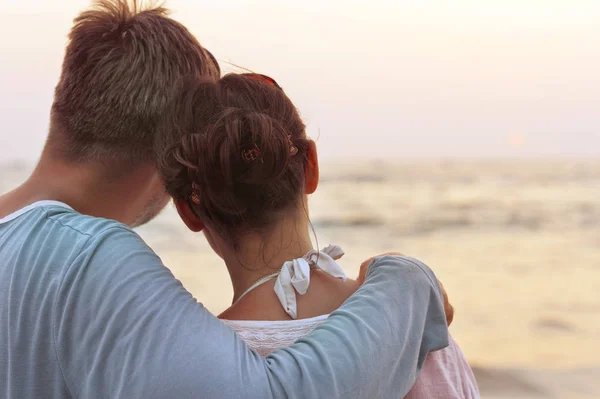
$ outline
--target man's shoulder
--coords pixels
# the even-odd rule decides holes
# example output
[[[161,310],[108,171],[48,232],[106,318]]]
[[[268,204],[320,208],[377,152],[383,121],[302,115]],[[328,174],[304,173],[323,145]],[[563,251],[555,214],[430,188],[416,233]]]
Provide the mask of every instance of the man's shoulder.
[[[96,284],[100,284],[99,279],[110,276],[105,282],[127,279],[130,274],[142,271],[155,270],[164,268],[160,259],[135,231],[129,227],[117,221],[85,215],[69,210],[46,209],[45,222],[51,224],[48,227],[53,244],[62,252],[66,262],[62,270],[67,289],[70,289],[69,281],[80,280],[80,284],[90,279]]]
[[[124,224],[114,220],[85,215],[69,209],[63,209],[56,207],[45,207],[41,209],[44,218],[56,228],[60,230],[71,231],[75,234],[91,238],[114,234],[125,234],[140,238],[137,234],[131,228]]]
[[[73,211],[66,211],[47,209],[46,219],[54,225],[50,228],[56,232],[57,239],[78,236],[72,240],[80,243],[79,254],[84,255],[89,255],[90,261],[95,258],[117,260],[122,257],[134,253],[155,256],[154,252],[150,249],[140,236],[128,226],[117,221],[86,215]]]
[[[29,253],[36,252],[61,259],[63,263],[82,262],[89,261],[97,257],[105,257],[110,254],[114,259],[134,251],[143,252],[154,255],[153,251],[147,246],[139,235],[127,226],[117,221],[82,214],[67,207],[49,205],[51,206],[39,206],[23,214],[6,224],[4,231],[0,231],[0,238],[4,238],[6,242],[12,242],[11,248],[21,248]],[[44,260],[38,257],[39,262]]]

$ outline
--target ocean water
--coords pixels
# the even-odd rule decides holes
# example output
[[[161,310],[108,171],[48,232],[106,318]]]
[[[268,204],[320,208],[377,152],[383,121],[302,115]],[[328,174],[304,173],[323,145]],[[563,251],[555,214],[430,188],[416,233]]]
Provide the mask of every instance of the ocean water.
[[[422,259],[433,268],[445,285],[456,311],[451,331],[472,364],[488,368],[532,368],[575,369],[600,366],[600,222],[600,161],[589,160],[520,160],[490,161],[460,160],[444,161],[325,163],[321,166],[322,178],[318,191],[309,199],[310,215],[321,247],[331,243],[340,244],[347,252],[341,263],[349,275],[356,275],[361,260],[378,253],[394,250]],[[155,220],[138,231],[189,290],[213,312],[218,313],[229,305],[232,293],[226,269],[210,249],[201,235],[188,232],[171,205]],[[23,163],[0,166],[0,193],[7,192],[26,177],[31,168]]]

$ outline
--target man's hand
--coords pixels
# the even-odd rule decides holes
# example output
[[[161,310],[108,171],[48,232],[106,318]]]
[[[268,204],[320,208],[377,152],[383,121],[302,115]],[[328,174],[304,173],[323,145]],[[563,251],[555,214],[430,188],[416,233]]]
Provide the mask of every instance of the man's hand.
[[[387,252],[367,259],[361,264],[359,274],[357,280],[361,285],[365,282],[369,266],[376,257],[387,256],[405,256],[405,255],[398,252]]]
[[[363,262],[360,267],[359,275],[357,280],[361,285],[365,282],[369,266],[373,260],[377,257],[386,256],[406,256],[402,254],[397,252],[388,252],[368,259]],[[442,283],[438,279],[438,283],[440,286],[443,297],[444,303],[444,309],[446,316],[448,326],[452,323],[454,315],[454,308],[449,302],[448,296],[446,291]]]
[[[446,291],[441,281],[438,278],[438,283],[440,286],[443,297],[444,303],[444,311],[446,316],[448,327],[452,323],[454,315],[454,308],[449,302],[448,296]]]

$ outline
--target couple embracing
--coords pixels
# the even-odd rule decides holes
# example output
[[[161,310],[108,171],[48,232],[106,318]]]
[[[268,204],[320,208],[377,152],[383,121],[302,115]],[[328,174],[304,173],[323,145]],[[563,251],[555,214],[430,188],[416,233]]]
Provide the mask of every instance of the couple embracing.
[[[252,73],[221,75],[217,61],[182,25],[168,18],[162,8],[140,10],[124,1],[105,1],[79,15],[73,26],[53,104],[47,141],[35,171],[21,186],[0,198],[0,369],[4,382],[0,396],[8,398],[334,398],[338,397],[387,398],[474,398],[479,396],[470,368],[446,329],[452,312],[432,271],[419,260],[399,255],[381,255],[365,261],[359,280],[348,279],[339,262],[345,251],[334,243],[321,250],[312,246],[307,197],[317,189],[319,178],[317,150],[292,102],[273,78]],[[200,305],[131,228],[149,221],[172,199],[183,222],[194,232],[202,232],[229,271],[234,293],[231,306],[217,318]]]

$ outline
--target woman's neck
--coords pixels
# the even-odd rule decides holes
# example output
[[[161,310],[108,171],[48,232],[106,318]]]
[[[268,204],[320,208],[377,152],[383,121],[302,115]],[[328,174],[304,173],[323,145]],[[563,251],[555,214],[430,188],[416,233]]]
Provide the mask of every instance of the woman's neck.
[[[299,212],[294,216],[280,222],[266,235],[248,236],[243,239],[237,251],[230,248],[224,251],[218,248],[227,266],[234,290],[233,305],[221,314],[220,318],[232,320],[289,320],[290,316],[286,313],[273,289],[275,281],[271,280],[253,289],[241,300],[237,301],[243,293],[262,277],[279,271],[285,262],[302,257],[313,249],[309,232],[309,223],[304,212]],[[312,273],[310,286],[306,294],[297,296],[298,315],[299,319],[317,316],[329,313],[338,308],[358,287],[358,283],[349,279],[346,282],[317,270]]]
[[[279,271],[285,262],[301,257],[313,249],[309,233],[307,217],[302,217],[291,217],[283,220],[279,223],[266,235],[250,235],[244,238],[236,251],[232,249],[223,251],[222,255],[228,269],[234,290],[233,303],[254,283],[261,278]]]

